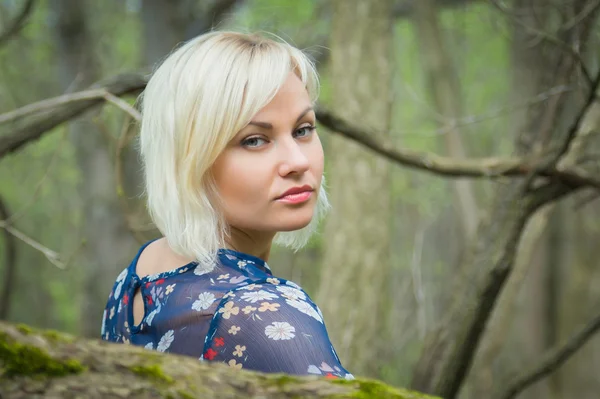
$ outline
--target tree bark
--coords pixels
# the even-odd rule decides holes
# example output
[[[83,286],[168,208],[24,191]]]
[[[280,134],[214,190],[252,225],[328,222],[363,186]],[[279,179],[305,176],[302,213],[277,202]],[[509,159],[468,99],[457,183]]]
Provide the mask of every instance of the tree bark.
[[[433,101],[433,108],[437,115],[436,122],[439,128],[444,130],[444,141],[447,153],[454,159],[465,159],[467,155],[457,123],[458,119],[462,117],[462,98],[459,79],[457,74],[447,46],[442,35],[438,13],[438,9],[434,0],[420,0],[415,2],[413,18],[416,28],[423,68],[425,71],[428,90],[430,96]],[[455,197],[455,203],[458,209],[459,221],[463,235],[463,242],[469,242],[476,230],[478,222],[478,207],[472,182],[465,179],[457,179],[451,183],[454,189]]]
[[[325,228],[323,268],[318,296],[332,340],[344,365],[354,373],[371,376],[377,376],[379,355],[384,348],[387,314],[389,310],[387,279],[389,269],[391,201],[389,191],[391,165],[384,159],[366,151],[355,143],[336,137],[330,137],[328,182],[333,209],[327,220]],[[334,1],[330,64],[333,89],[332,109],[345,119],[359,121],[361,125],[383,133],[389,129],[391,101],[391,75],[392,33],[391,0],[380,0],[349,3],[345,0]]]
[[[326,398],[347,398],[434,399],[417,392],[391,387],[374,380],[331,380],[315,377],[299,377],[280,374],[264,374],[231,368],[225,365],[199,361],[193,358],[161,353],[129,345],[79,339],[51,331],[34,331],[23,325],[15,326],[0,321],[0,395],[3,399],[60,398],[163,398],[241,399]]]
[[[517,245],[521,237],[524,226],[540,207],[567,194],[571,189],[567,186],[550,182],[535,189],[530,188],[535,178],[533,173],[528,179],[513,182],[496,190],[490,211],[479,227],[477,236],[471,247],[457,286],[457,298],[446,318],[427,342],[414,374],[412,387],[451,399],[457,396],[469,369],[489,317],[506,280],[513,270]],[[528,109],[523,116],[523,128],[516,138],[515,150],[519,155],[559,148],[548,157],[551,163],[557,163],[571,146],[573,137],[587,132],[586,120],[594,119],[596,86],[589,90],[588,100],[573,124],[567,129],[556,129],[557,122],[562,114],[566,96],[557,96],[542,105]],[[533,52],[529,45],[526,51],[517,51],[515,55],[524,68],[516,68],[526,84],[540,91],[553,87],[571,84],[576,76],[577,60],[552,44],[545,42]],[[582,21],[577,30],[562,30],[561,39],[569,45],[577,43],[584,48],[596,13],[589,13]],[[546,13],[555,11],[541,7],[543,0],[535,8],[530,0],[526,4],[534,10],[529,21],[519,21],[521,26],[532,27],[538,32],[547,26],[543,24],[553,16]],[[577,1],[569,5],[577,16],[586,5],[586,1]],[[522,40],[514,43],[525,47],[529,41]],[[540,36],[525,29],[525,36]],[[526,6],[517,1],[515,6],[521,9]],[[546,68],[532,68],[543,64]]]
[[[83,271],[83,293],[80,311],[80,331],[86,336],[98,336],[103,311],[107,294],[110,290],[118,272],[127,266],[138,244],[128,230],[120,211],[116,193],[116,186],[111,148],[105,139],[89,117],[73,121],[70,126],[71,141],[76,150],[76,157],[81,175],[78,189],[80,206],[82,215],[81,234],[84,245],[77,260]],[[60,82],[66,91],[90,85],[97,80],[101,72],[98,68],[99,63],[95,56],[91,27],[92,19],[88,17],[86,8],[90,3],[80,0],[53,0],[51,4],[53,13],[56,18],[55,32],[58,45]]]

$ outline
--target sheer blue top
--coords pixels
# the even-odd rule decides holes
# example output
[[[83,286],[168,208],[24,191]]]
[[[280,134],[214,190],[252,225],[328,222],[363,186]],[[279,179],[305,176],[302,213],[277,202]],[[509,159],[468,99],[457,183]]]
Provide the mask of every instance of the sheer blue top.
[[[140,278],[136,273],[137,260],[149,242],[142,246],[130,265],[120,273],[109,296],[102,320],[102,340],[139,345],[148,349],[191,356],[200,360],[221,362],[238,369],[242,368],[266,372],[280,372],[298,375],[319,375],[330,378],[353,379],[352,375],[343,368],[331,343],[319,308],[296,283],[273,276],[267,263],[256,257],[228,249],[218,250],[218,263],[212,271],[204,272],[193,262],[170,271]],[[136,326],[133,319],[133,297],[139,287],[145,308],[143,319]]]

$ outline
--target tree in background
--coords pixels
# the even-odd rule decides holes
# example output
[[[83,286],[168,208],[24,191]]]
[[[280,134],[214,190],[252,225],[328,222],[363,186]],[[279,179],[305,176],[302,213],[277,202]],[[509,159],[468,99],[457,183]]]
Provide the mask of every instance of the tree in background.
[[[390,227],[388,222],[391,214],[389,188],[390,182],[390,164],[385,160],[367,151],[359,145],[334,136],[329,143],[328,168],[327,180],[333,209],[326,222],[324,244],[324,252],[318,301],[323,311],[333,342],[346,366],[359,374],[375,376],[379,357],[385,349],[385,333],[389,310],[387,302],[390,244]],[[393,20],[391,12],[392,1],[382,0],[356,3],[352,8],[343,0],[333,2],[330,68],[332,91],[331,110],[344,118],[384,132],[389,130],[392,95],[391,88],[392,60],[391,62]]]
[[[595,56],[586,45],[596,26],[597,1],[567,2],[520,1],[483,3],[466,1],[362,2],[348,8],[348,2],[280,2],[273,0],[247,1],[230,13],[216,13],[226,1],[199,4],[181,0],[166,7],[167,3],[130,1],[114,3],[90,24],[102,28],[110,24],[125,35],[98,28],[88,35],[121,51],[99,58],[98,77],[112,75],[120,68],[106,68],[112,61],[136,54],[138,24],[149,28],[144,40],[160,54],[184,31],[198,33],[192,12],[215,21],[214,15],[225,15],[233,21],[248,20],[253,30],[278,26],[283,31],[306,33],[311,18],[323,22],[333,14],[329,57],[323,57],[324,99],[332,113],[320,107],[317,119],[334,134],[328,142],[328,180],[335,208],[325,228],[323,260],[314,259],[310,262],[324,264],[318,295],[343,362],[352,366],[355,373],[406,381],[399,370],[406,370],[419,358],[412,386],[448,397],[512,397],[555,369],[587,341],[600,325],[595,318],[576,334],[570,322],[583,320],[593,313],[592,269],[593,257],[553,252],[565,229],[550,212],[552,204],[565,196],[600,186],[594,178],[594,154],[597,120],[595,64],[581,62]],[[21,177],[27,169],[16,162],[24,158],[32,165],[34,150],[48,144],[25,146],[51,129],[106,102],[113,113],[85,114],[95,129],[116,117],[118,123],[105,125],[118,132],[125,112],[127,119],[137,119],[136,111],[117,97],[140,92],[145,82],[138,76],[120,76],[98,83],[113,96],[102,94],[92,99],[59,101],[0,114],[0,167],[13,164]],[[459,219],[468,227],[476,214],[460,189],[455,193],[460,202],[446,201],[443,180],[408,179],[392,173],[390,162],[448,177],[487,178],[492,189],[476,198],[479,207],[488,211],[467,249],[462,234],[451,233]],[[462,117],[479,109],[471,97],[496,100],[501,91],[494,70],[513,73],[511,104],[495,113],[510,114],[505,129],[487,127],[476,137],[464,125],[498,116]],[[552,391],[576,397],[594,391],[594,377],[567,369],[560,381],[529,391],[535,397]],[[493,65],[494,45],[476,35],[494,30],[511,32],[509,66]],[[414,203],[399,208],[406,216],[390,236],[392,213],[389,201],[390,187],[404,186],[397,197]],[[56,241],[24,222],[55,221],[33,213],[17,220],[21,227],[51,247]],[[16,22],[7,24],[10,35],[44,35],[43,23],[28,27],[17,14]],[[461,159],[461,152],[451,145],[464,140],[470,152],[504,154],[514,147],[513,156],[479,159]],[[397,248],[420,242],[423,257],[413,256],[409,268]],[[66,307],[56,280],[40,286],[57,303],[53,308]],[[397,90],[422,80],[425,94],[413,93],[407,101]],[[417,307],[429,300],[434,312],[422,312],[397,291],[413,291]],[[559,259],[575,259],[577,275],[560,282],[569,263],[556,264]],[[19,272],[29,266],[32,251],[20,243]],[[20,198],[10,177],[0,173],[0,178],[10,198]],[[397,146],[398,140],[405,147],[449,152],[450,159]],[[6,76],[24,77],[0,63],[6,86],[13,86]],[[473,14],[492,15],[495,27],[472,18]],[[9,103],[21,106],[49,95],[31,94],[31,98]],[[11,65],[16,65],[27,51],[17,52],[11,46]],[[571,300],[589,303],[577,318]],[[486,73],[478,79],[468,76],[476,63]],[[594,231],[569,226],[586,241]],[[429,204],[446,206],[429,216],[422,212]],[[460,39],[478,44],[476,51],[459,47]],[[444,212],[462,208],[459,217],[442,219]],[[463,252],[459,265],[442,254]],[[442,151],[436,147],[441,134],[451,139]],[[124,162],[122,173],[129,174],[137,163]],[[526,358],[539,359],[530,368],[520,369]],[[116,146],[110,139],[103,150],[113,155]],[[104,176],[115,174],[112,163],[105,163]],[[397,242],[397,237],[421,236],[420,240]],[[436,137],[428,141],[426,129],[434,125]],[[27,309],[23,301],[13,301],[12,309]],[[562,210],[562,217],[573,219],[571,207]],[[589,359],[581,357],[580,369],[589,369]],[[515,367],[522,372],[514,378],[506,377]],[[67,12],[55,21],[66,26]],[[418,33],[407,37],[407,23]],[[17,285],[25,288],[28,280],[18,278]],[[11,319],[24,320],[23,312],[14,314]],[[2,220],[5,231],[18,232]],[[53,236],[72,237],[67,230]],[[54,254],[37,246],[49,259]],[[37,19],[47,11],[40,5]],[[540,258],[539,243],[547,248]],[[434,186],[444,194],[433,196]],[[53,209],[48,202],[38,209]],[[393,46],[400,37],[404,46]],[[20,95],[37,90],[18,90]],[[105,293],[96,300],[103,305]],[[8,96],[2,89],[0,102]],[[119,182],[112,188],[119,195]],[[549,230],[545,219],[552,216]],[[50,319],[38,324],[53,325]]]

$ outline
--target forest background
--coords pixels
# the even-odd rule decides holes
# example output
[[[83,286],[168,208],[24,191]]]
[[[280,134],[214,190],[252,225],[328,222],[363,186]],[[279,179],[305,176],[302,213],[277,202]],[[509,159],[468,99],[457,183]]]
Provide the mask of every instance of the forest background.
[[[600,32],[597,19],[600,0],[412,0],[163,0],[0,0],[0,229],[0,318],[98,339],[103,308],[117,274],[128,265],[141,243],[159,235],[146,216],[135,144],[136,122],[135,99],[149,73],[177,44],[212,28],[273,32],[315,58],[323,81],[317,118],[326,154],[326,173],[333,209],[318,235],[299,253],[276,247],[269,262],[275,274],[300,284],[322,308],[333,342],[345,367],[355,374],[377,378],[397,386],[409,386],[451,398],[504,397],[516,385],[518,398],[596,398],[600,383],[596,370],[600,357],[600,340],[593,336],[599,326],[600,279],[597,242],[600,235],[598,188],[598,112],[596,101]]]

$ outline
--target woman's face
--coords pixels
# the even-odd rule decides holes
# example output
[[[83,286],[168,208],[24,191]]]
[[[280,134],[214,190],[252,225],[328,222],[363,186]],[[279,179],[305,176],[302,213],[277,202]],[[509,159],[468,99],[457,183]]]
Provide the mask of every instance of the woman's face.
[[[324,158],[321,143],[315,129],[315,116],[309,96],[301,80],[291,72],[284,84],[271,102],[255,115],[247,126],[239,132],[220,155],[213,166],[212,171],[220,197],[226,222],[233,228],[248,232],[275,233],[279,231],[291,231],[305,227],[313,217],[323,173]],[[291,195],[283,195],[291,189],[297,192]]]

